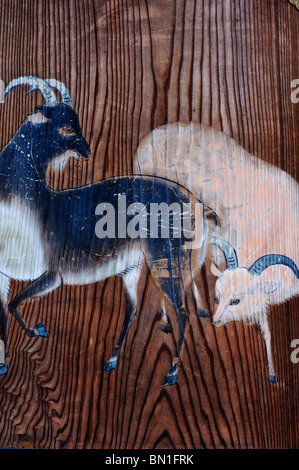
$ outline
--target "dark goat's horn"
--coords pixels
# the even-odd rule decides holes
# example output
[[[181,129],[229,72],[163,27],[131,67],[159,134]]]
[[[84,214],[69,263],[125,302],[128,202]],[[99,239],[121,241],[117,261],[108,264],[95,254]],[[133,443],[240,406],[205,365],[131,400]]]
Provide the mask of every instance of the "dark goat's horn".
[[[295,263],[288,257],[283,255],[273,254],[269,254],[260,258],[249,268],[249,272],[255,275],[259,275],[267,268],[274,265],[283,265],[288,267],[292,269],[298,279],[299,279],[299,272],[297,267]]]
[[[32,89],[28,92],[35,90],[39,90],[42,94],[44,98],[46,106],[54,106],[58,103],[54,92],[47,82],[41,79],[36,77],[28,76],[22,76],[24,77],[19,77],[11,81],[6,87],[3,94],[3,98],[14,88],[23,85],[31,85]]]
[[[219,238],[215,237],[212,237],[211,242],[211,243],[220,247],[224,254],[226,259],[228,269],[234,269],[238,267],[238,260],[236,252],[228,242]]]
[[[62,102],[66,105],[70,107],[72,107],[72,102],[69,90],[67,88],[63,83],[55,79],[45,79],[45,81],[47,84],[53,88],[54,88],[60,93],[62,100]]]

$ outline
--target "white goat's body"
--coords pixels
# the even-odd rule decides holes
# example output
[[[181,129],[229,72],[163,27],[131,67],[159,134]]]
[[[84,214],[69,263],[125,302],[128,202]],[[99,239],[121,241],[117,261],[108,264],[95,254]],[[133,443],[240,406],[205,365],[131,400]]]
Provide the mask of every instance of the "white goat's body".
[[[144,174],[156,174],[184,184],[193,194],[215,210],[221,221],[221,227],[218,227],[218,236],[226,240],[236,250],[240,266],[250,267],[255,260],[268,253],[277,253],[290,257],[299,267],[299,184],[286,172],[251,155],[233,140],[221,132],[204,125],[179,122],[164,125],[147,134],[141,141],[135,155],[135,169]],[[269,277],[280,278],[284,285],[284,290],[280,289],[273,298],[273,303],[279,303],[299,293],[299,282],[290,269],[284,266],[274,266],[267,269]]]

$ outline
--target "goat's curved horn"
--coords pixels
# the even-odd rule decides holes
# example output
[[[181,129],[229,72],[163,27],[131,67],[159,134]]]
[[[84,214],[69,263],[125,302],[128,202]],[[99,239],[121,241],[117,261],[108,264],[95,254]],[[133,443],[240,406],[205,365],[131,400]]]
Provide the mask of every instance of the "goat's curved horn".
[[[236,252],[230,244],[226,241],[222,239],[216,237],[212,237],[211,242],[211,244],[213,244],[221,248],[225,256],[227,264],[227,268],[230,269],[234,269],[238,267],[238,260]]]
[[[283,265],[288,267],[292,269],[298,279],[299,279],[299,271],[295,263],[288,257],[283,255],[273,254],[269,254],[264,256],[255,261],[255,263],[249,268],[249,272],[255,275],[259,275],[267,268],[274,265]]]
[[[53,88],[54,88],[60,93],[62,100],[62,102],[66,105],[70,107],[72,107],[72,102],[69,90],[67,88],[64,83],[61,82],[55,79],[45,79],[45,82]]]
[[[45,104],[48,106],[54,106],[58,103],[54,92],[48,83],[41,79],[36,77],[30,76],[23,76],[15,79],[10,82],[6,87],[3,93],[3,98],[14,88],[23,85],[31,85],[31,90],[30,88],[29,93],[34,90],[39,90],[42,94],[45,100]]]

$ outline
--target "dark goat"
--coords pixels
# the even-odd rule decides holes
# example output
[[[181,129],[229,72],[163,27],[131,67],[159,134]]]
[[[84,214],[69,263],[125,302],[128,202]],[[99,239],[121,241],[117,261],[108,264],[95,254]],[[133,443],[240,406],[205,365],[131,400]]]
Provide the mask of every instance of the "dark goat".
[[[136,288],[143,264],[146,263],[155,282],[164,297],[174,306],[179,319],[180,335],[174,360],[165,381],[166,386],[176,383],[178,361],[183,342],[186,323],[185,288],[193,280],[193,274],[203,264],[205,244],[209,229],[207,219],[217,220],[217,214],[192,196],[189,191],[176,183],[157,177],[135,175],[115,178],[73,189],[55,192],[46,184],[46,171],[50,162],[54,163],[75,154],[88,159],[89,148],[83,136],[75,113],[68,105],[54,103],[50,97],[50,103],[37,108],[24,122],[16,134],[0,155],[0,180],[1,200],[0,209],[5,217],[0,218],[1,239],[0,268],[6,283],[4,291],[8,292],[9,278],[34,281],[10,302],[8,309],[30,336],[47,336],[44,326],[39,323],[34,329],[26,323],[19,311],[20,306],[26,302],[43,296],[60,286],[62,282],[69,285],[83,285],[99,281],[120,274],[125,284],[128,306],[119,340],[103,369],[109,371],[117,366],[119,352],[133,316],[138,310]],[[148,226],[148,212],[142,212],[150,207],[161,207],[165,202],[172,213],[167,212],[167,217],[157,217],[160,236],[151,237],[149,231],[156,228]],[[3,308],[2,319],[2,338],[6,345],[7,329],[7,314]],[[99,225],[104,228],[104,211],[117,216],[106,220],[107,237],[99,229]],[[138,229],[129,236],[127,228],[135,221],[139,210]],[[187,218],[189,230],[178,233]],[[193,231],[199,243],[191,245]],[[7,371],[6,362],[2,367],[2,374]],[[166,227],[168,236],[160,235]],[[115,223],[108,235],[110,222]],[[3,245],[4,250],[3,260],[1,254]]]
[[[0,345],[0,364],[0,375],[6,372],[5,355],[7,351],[8,317],[8,309],[7,304],[10,287],[10,279],[23,280],[34,280],[44,273],[47,263],[42,257],[44,242],[46,238],[47,197],[46,186],[46,170],[50,164],[57,166],[66,161],[69,157],[88,159],[90,152],[89,146],[82,134],[78,119],[71,107],[64,103],[64,95],[62,90],[63,103],[58,104],[54,92],[47,83],[34,77],[21,77],[11,82],[6,88],[4,95],[11,89],[18,85],[27,84],[32,86],[31,91],[38,88],[43,94],[46,104],[36,108],[34,112],[28,115],[16,133],[0,154],[0,237],[1,241],[0,256],[0,322],[2,341]],[[35,327],[35,333],[43,336],[47,336],[42,324]],[[59,81],[56,87],[60,88]]]

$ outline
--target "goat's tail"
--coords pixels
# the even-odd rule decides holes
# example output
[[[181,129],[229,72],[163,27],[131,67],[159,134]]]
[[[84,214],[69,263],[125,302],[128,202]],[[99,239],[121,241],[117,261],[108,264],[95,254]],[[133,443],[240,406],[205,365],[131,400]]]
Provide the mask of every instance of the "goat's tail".
[[[208,206],[204,204],[203,212],[204,214],[204,219],[208,220],[206,221],[210,221],[214,222],[215,226],[221,226],[220,220],[217,214],[213,209]]]

